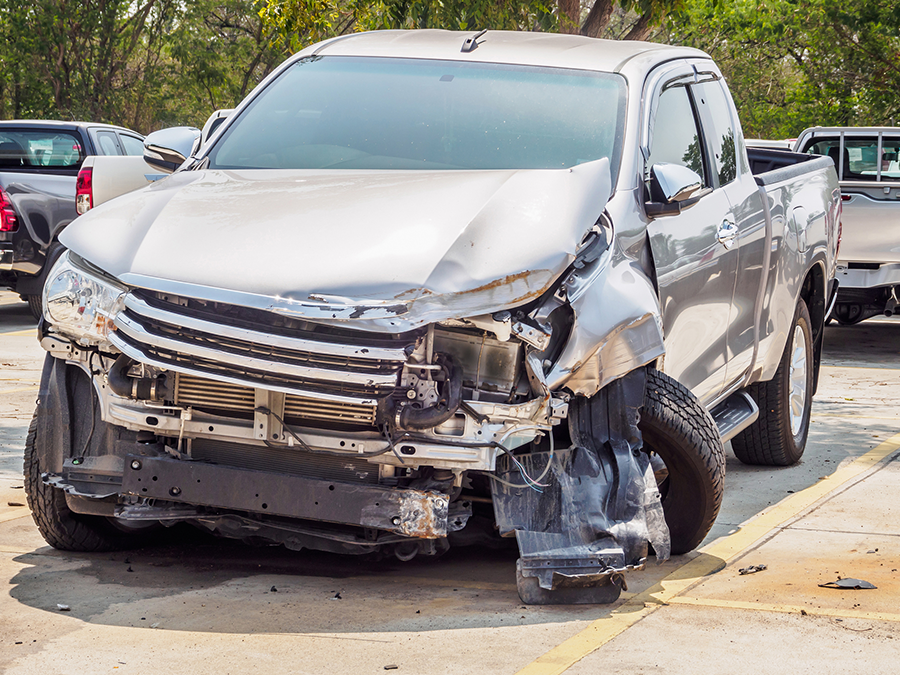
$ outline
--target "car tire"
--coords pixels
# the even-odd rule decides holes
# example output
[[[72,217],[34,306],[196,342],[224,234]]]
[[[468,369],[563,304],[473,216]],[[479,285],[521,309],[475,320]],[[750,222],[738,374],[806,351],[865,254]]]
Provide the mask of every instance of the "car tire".
[[[36,448],[37,428],[37,411],[29,426],[25,444],[24,485],[28,504],[35,523],[46,542],[56,549],[67,551],[92,552],[119,550],[133,547],[139,543],[146,543],[143,533],[131,533],[118,529],[106,517],[79,514],[72,512],[67,505],[65,493],[62,489],[45,484],[41,477],[42,472]]]
[[[39,295],[27,295],[22,298],[28,303],[31,312],[36,321],[39,321],[42,317],[42,297]]]
[[[648,368],[644,405],[641,412],[639,427],[643,438],[644,451],[658,456],[665,465],[665,476],[658,480],[663,508],[671,538],[671,553],[676,554],[687,553],[697,547],[712,528],[721,506],[724,488],[725,454],[716,425],[709,413],[686,387],[663,373]]]
[[[752,465],[789,466],[799,461],[804,452],[808,436],[812,400],[814,369],[814,359],[811,321],[806,304],[802,299],[798,303],[786,346],[775,375],[771,380],[751,385],[747,390],[759,408],[759,416],[756,422],[732,439],[732,450],[741,462]]]

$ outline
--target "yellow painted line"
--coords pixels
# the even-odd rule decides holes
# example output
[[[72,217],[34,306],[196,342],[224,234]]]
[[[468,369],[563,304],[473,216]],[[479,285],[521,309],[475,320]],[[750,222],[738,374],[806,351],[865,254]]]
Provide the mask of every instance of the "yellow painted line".
[[[669,574],[655,586],[635,596],[618,607],[608,615],[596,620],[584,629],[523,668],[516,675],[558,675],[617,636],[642,619],[673,600],[705,577],[721,570],[729,562],[761,539],[846,483],[867,471],[900,448],[900,434],[897,434],[816,484],[783,500],[744,525],[737,532],[714,541],[701,549],[698,556]]]
[[[0,391],[0,395],[9,394],[19,393],[39,390],[39,386],[30,386],[26,387],[23,387]]]
[[[669,604],[732,609],[763,611],[779,613],[792,613],[799,614],[804,613],[811,616],[821,616],[830,617],[873,620],[891,622],[900,622],[900,614],[839,609],[831,609],[818,607],[814,608],[807,606],[774,604],[699,598],[683,596],[670,599]]]
[[[36,328],[31,328],[31,329],[15,331],[4,332],[0,332],[0,336],[15,336],[36,335]]]
[[[0,513],[0,523],[6,522],[25,517],[30,515],[30,511],[25,507],[11,507],[17,510],[5,513]]]

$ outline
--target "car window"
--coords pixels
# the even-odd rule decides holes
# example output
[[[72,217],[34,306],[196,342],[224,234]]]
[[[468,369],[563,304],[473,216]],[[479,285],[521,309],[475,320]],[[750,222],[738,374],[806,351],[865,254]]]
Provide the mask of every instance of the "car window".
[[[805,153],[829,156],[833,160],[842,180],[863,181],[874,181],[878,179],[879,162],[877,137],[871,138],[863,138],[846,136],[844,140],[844,153],[841,159],[840,137],[818,138],[805,149]],[[881,158],[881,181],[900,181],[900,138],[886,136],[882,141]]]
[[[287,69],[246,107],[209,151],[210,168],[462,170],[479,169],[561,169],[609,157],[614,180],[621,153],[625,115],[625,80],[617,74],[553,68],[401,58],[353,57],[335,56],[301,60]]]
[[[63,168],[79,166],[84,158],[84,152],[79,139],[71,133],[48,130],[1,130],[0,135],[0,167],[4,168],[49,166]]]
[[[142,140],[136,137],[120,133],[119,137],[125,155],[138,156],[143,155],[144,148]]]
[[[122,155],[115,132],[109,131],[96,131],[96,137],[101,155]]]
[[[719,80],[710,80],[690,86],[702,121],[707,143],[709,144],[715,172],[720,186],[728,184],[735,180],[737,175],[737,157],[734,126],[731,117],[731,108]]]
[[[703,178],[703,187],[710,186],[704,167],[703,153],[693,108],[685,86],[674,86],[664,90],[658,100],[655,119],[651,132],[650,153],[647,165],[648,171],[654,164],[667,163],[682,165],[692,170]]]

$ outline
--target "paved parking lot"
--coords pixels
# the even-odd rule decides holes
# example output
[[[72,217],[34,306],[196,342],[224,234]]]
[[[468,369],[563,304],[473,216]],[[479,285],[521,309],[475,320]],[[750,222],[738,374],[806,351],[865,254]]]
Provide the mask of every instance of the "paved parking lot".
[[[392,665],[404,673],[571,673],[895,673],[900,644],[900,461],[900,321],[879,320],[848,328],[828,327],[825,357],[806,455],[798,466],[782,469],[745,468],[729,453],[724,507],[702,550],[629,576],[629,589],[615,606],[603,607],[525,607],[517,599],[513,575],[516,552],[458,548],[437,561],[371,562],[325,554],[250,547],[177,528],[165,532],[155,546],[125,553],[90,555],[58,552],[43,544],[24,505],[21,451],[33,409],[43,356],[26,305],[9,293],[0,293],[0,574],[8,589],[0,594],[0,673],[31,673],[377,673]],[[835,590],[818,586],[841,577],[863,578],[878,587],[873,590]],[[763,563],[767,570],[742,576],[738,569]]]

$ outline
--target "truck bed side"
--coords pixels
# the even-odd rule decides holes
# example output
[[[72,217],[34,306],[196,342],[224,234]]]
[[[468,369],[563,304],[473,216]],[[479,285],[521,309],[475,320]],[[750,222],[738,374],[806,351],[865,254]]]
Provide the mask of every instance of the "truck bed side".
[[[836,232],[840,195],[833,163],[829,158],[781,151],[750,148],[748,152],[751,168],[763,199],[769,240],[765,280],[756,309],[759,332],[758,350],[751,381],[767,380],[774,376],[791,328],[798,299],[802,295],[806,297],[814,330],[813,341],[819,343],[827,303],[831,292],[828,283],[833,276],[835,262]]]

